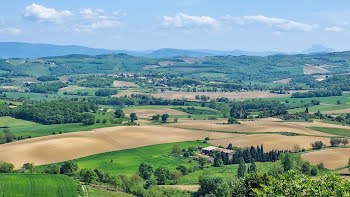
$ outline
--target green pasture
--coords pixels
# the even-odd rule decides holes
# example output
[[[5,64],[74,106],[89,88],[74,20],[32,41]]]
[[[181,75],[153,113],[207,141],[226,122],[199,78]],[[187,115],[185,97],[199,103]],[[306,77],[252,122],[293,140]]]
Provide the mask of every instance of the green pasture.
[[[0,197],[62,197],[74,197],[78,196],[77,184],[73,179],[67,176],[63,175],[34,174],[0,174]]]
[[[347,137],[350,137],[350,129],[339,128],[323,127],[308,127],[311,129],[322,132],[335,135]]]
[[[234,178],[237,174],[238,168],[238,164],[234,164],[236,165],[227,165],[220,167],[209,166],[209,167],[202,170],[197,171],[181,177],[178,182],[177,184],[182,185],[193,185],[198,184],[198,180],[201,175],[217,175],[223,177],[228,177],[233,176]],[[260,172],[268,172],[271,167],[271,162],[256,162],[257,170]],[[246,167],[247,168],[252,164],[248,163],[247,162]]]
[[[136,148],[124,150],[103,153],[89,156],[73,160],[78,164],[79,168],[89,168],[93,169],[97,168],[102,170],[108,172],[115,174],[122,174],[131,175],[135,174],[138,170],[139,165],[143,162],[147,162],[153,165],[154,169],[160,166],[166,166],[173,170],[180,165],[189,166],[194,165],[189,163],[188,164],[189,159],[181,157],[172,156],[171,153],[172,149],[175,144],[182,148],[196,147],[200,146],[205,147],[209,145],[201,142],[181,142],[177,143],[171,143],[155,145],[147,146]],[[41,166],[38,168],[42,168],[46,166]]]
[[[41,125],[41,124],[29,121],[18,119],[6,116],[4,117],[0,117],[0,127],[11,127],[9,128],[16,127],[30,127],[37,126]]]

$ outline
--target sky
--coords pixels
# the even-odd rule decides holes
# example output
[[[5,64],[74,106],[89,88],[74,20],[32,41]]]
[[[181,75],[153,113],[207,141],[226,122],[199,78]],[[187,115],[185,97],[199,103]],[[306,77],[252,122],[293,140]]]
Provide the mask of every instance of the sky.
[[[320,44],[338,51],[350,50],[350,0],[338,0],[334,1],[324,0],[211,0],[74,0],[13,0],[11,1],[3,1],[0,10],[0,42],[14,41],[18,42],[45,43],[65,45],[78,45],[99,48],[127,50],[152,50],[162,48],[197,49],[229,50],[268,51],[294,52],[309,48],[314,44]]]

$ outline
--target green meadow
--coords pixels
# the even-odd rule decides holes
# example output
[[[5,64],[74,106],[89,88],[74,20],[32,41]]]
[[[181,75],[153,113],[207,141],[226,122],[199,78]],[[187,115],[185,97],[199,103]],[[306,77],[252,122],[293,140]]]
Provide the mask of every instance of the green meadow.
[[[120,174],[131,175],[135,174],[138,170],[139,165],[143,162],[147,162],[153,165],[154,169],[160,166],[166,166],[173,170],[180,165],[189,166],[194,164],[188,163],[189,159],[175,156],[171,155],[171,152],[174,145],[178,145],[182,149],[199,146],[204,147],[209,145],[201,142],[180,142],[178,143],[171,143],[155,145],[117,151],[103,153],[81,158],[73,160],[78,163],[79,169],[85,168],[89,168],[93,169],[97,168],[109,173],[116,174]],[[46,166],[40,166],[39,169],[40,170]]]
[[[234,164],[236,165],[227,165],[220,167],[216,167],[210,166],[202,170],[197,171],[181,177],[180,178],[177,184],[182,185],[193,185],[198,184],[198,180],[201,175],[215,175],[223,177],[235,177],[237,174],[238,168],[238,164]],[[271,163],[272,162],[256,162],[257,170],[260,172],[267,172],[272,168]],[[251,164],[247,163],[249,164],[245,164],[247,169]]]
[[[322,132],[330,134],[337,135],[345,137],[350,137],[350,129],[337,128],[323,127],[308,127],[311,129]]]
[[[0,197],[14,197],[18,196],[29,197],[74,197],[78,196],[78,191],[76,182],[71,178],[67,176],[63,175],[36,174],[35,174],[0,174]]]

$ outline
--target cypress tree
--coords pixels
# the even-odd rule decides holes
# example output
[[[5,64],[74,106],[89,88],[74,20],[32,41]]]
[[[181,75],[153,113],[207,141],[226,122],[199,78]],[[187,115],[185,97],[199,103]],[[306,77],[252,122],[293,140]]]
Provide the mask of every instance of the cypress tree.
[[[244,177],[246,170],[245,162],[244,161],[243,157],[240,157],[239,159],[239,163],[237,175],[239,178]]]

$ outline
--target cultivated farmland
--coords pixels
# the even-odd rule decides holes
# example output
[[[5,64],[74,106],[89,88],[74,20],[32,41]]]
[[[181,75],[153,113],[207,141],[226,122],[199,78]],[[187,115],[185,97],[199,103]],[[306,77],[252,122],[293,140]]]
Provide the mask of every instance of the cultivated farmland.
[[[0,160],[13,163],[17,169],[25,163],[30,162],[34,163],[37,165],[60,162],[95,154],[106,152],[163,143],[187,141],[208,138],[215,139],[226,138],[236,136],[236,134],[211,132],[173,128],[158,126],[123,126],[119,127],[113,127],[97,129],[90,131],[71,133],[34,138],[2,145],[0,147]]]
[[[67,176],[61,175],[35,174],[0,174],[0,197],[12,197],[16,196],[31,197],[73,197],[78,196],[77,189],[77,185],[75,181],[71,178]]]
[[[308,160],[313,164],[317,164],[323,162],[325,166],[326,167],[330,169],[335,169],[343,167],[347,165],[349,160],[348,161],[350,154],[350,148],[340,148],[336,149],[329,149],[318,151],[306,153],[302,155],[302,158]]]

